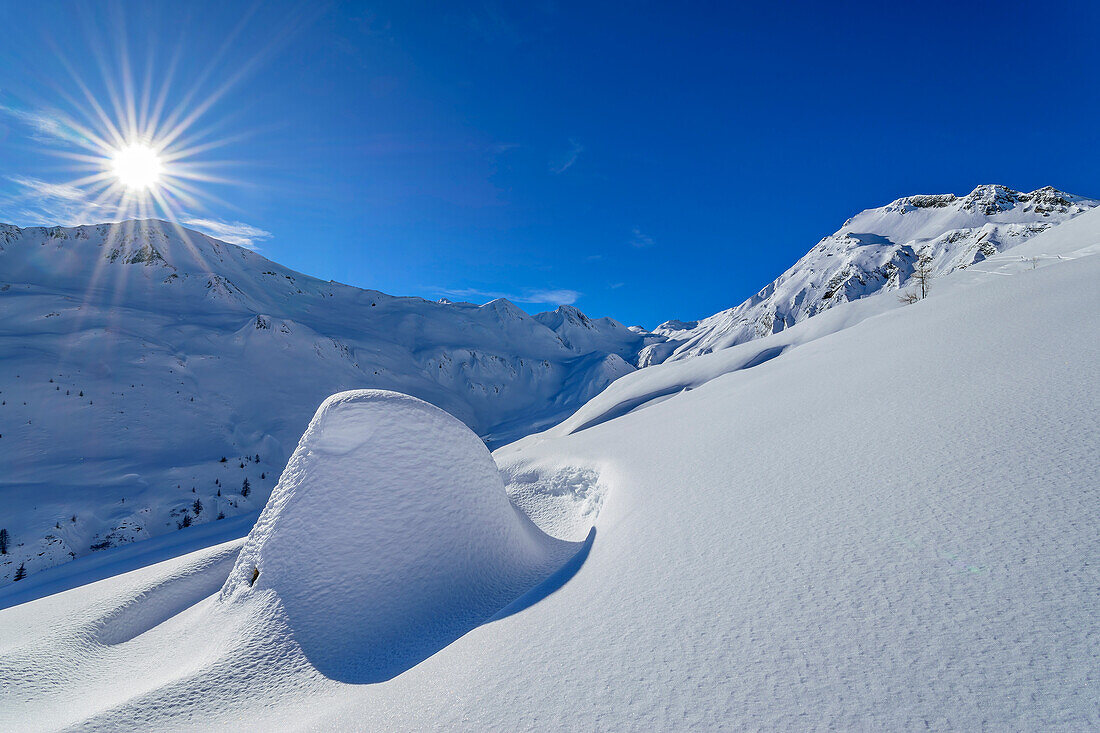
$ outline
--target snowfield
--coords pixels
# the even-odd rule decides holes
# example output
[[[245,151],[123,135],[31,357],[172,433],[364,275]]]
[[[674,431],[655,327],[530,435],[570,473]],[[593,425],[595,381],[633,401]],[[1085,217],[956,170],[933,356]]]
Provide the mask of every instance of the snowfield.
[[[0,610],[0,729],[465,729],[887,729],[1094,730],[1100,727],[1100,553],[1095,520],[1100,505],[1097,366],[1100,358],[1100,212],[1094,209],[933,281],[930,298],[904,307],[889,290],[843,304],[754,341],[627,374],[558,426],[496,450],[492,458],[461,423],[411,398],[376,392],[339,395],[321,405],[250,537],[196,548],[193,552]],[[82,560],[27,578],[47,589],[52,573],[74,572]],[[131,563],[125,547],[102,551]]]

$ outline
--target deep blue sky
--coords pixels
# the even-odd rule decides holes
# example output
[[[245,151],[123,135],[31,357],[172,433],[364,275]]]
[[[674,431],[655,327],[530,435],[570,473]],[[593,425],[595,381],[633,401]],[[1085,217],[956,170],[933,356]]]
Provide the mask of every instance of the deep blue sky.
[[[164,85],[174,57],[168,108],[198,87],[198,100],[244,72],[189,131],[224,144],[193,159],[233,182],[201,185],[207,198],[186,216],[252,225],[272,235],[255,241],[263,255],[306,273],[392,293],[484,301],[499,293],[527,301],[572,299],[587,313],[652,326],[668,318],[699,318],[742,301],[857,211],[912,193],[965,192],[993,181],[1026,190],[1048,185],[1100,197],[1099,3],[1072,0],[1052,7],[1034,3],[497,3],[247,3],[217,2],[31,3],[3,3],[0,24],[6,31],[0,62],[0,220],[23,224],[65,220],[76,193],[47,187],[78,177],[44,150],[65,147],[34,121],[57,110],[79,115],[71,99],[79,90],[62,57],[98,100],[122,85],[118,57],[127,56],[140,83],[151,60],[153,91]],[[533,313],[547,304],[519,302]]]

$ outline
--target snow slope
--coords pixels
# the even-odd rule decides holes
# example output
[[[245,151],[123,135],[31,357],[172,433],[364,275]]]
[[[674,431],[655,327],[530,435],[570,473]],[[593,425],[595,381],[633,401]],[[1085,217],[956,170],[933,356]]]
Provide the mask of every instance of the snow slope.
[[[12,534],[12,553],[0,557],[0,584],[10,580],[21,563],[30,574],[76,557],[167,531],[259,510],[318,404],[331,393],[354,388],[391,388],[431,402],[453,414],[494,445],[555,424],[633,366],[645,337],[609,319],[589,320],[570,306],[533,318],[504,299],[478,305],[395,297],[311,278],[278,265],[248,250],[157,221],[70,228],[0,228],[0,497],[4,510],[0,525]],[[240,496],[247,477],[252,495]]]
[[[742,304],[697,322],[669,321],[654,330],[669,340],[648,345],[639,363],[644,365],[704,354],[780,331],[835,306],[884,291],[904,290],[916,264],[923,259],[929,262],[936,277],[974,265],[1099,205],[1099,201],[1065,193],[1048,186],[1026,194],[996,185],[982,185],[963,198],[951,194],[908,196],[879,208],[866,210],[845,222],[839,231],[825,238],[782,275]]]
[[[230,542],[0,612],[0,729],[467,729],[1034,729],[1091,730],[1100,727],[1097,571],[1100,561],[1094,518],[1100,500],[1096,368],[1100,355],[1100,209],[1041,234],[1015,250],[938,279],[928,299],[903,308],[889,291],[843,305],[773,336],[626,377],[562,426],[495,451],[513,503],[549,533],[561,536],[588,522],[597,530],[569,573],[513,613],[497,615],[390,680],[351,684],[315,665],[295,636],[294,620],[269,587],[242,603],[220,597],[241,542]],[[335,513],[374,538],[393,532],[364,505],[348,516],[355,489],[349,481],[348,505],[318,511],[317,521],[331,523]],[[308,583],[316,566],[340,569],[347,556],[324,544],[316,553],[304,546],[286,568]],[[378,587],[333,581],[314,613],[374,593]],[[394,483],[395,499],[437,520],[438,494]],[[421,524],[415,521],[393,540],[401,562],[424,569],[409,557]],[[656,395],[658,384],[693,387]],[[371,624],[373,602],[360,609],[364,624]],[[315,466],[345,460],[318,454]]]

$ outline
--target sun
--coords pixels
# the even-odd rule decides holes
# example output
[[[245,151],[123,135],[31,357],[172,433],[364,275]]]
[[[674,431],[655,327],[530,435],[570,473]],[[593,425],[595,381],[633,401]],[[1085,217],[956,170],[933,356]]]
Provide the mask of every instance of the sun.
[[[52,108],[40,114],[47,122],[44,152],[67,160],[65,167],[79,176],[64,182],[65,201],[72,213],[66,218],[83,221],[161,220],[171,223],[184,236],[180,222],[207,210],[209,202],[217,201],[210,186],[226,187],[240,182],[225,174],[236,162],[211,159],[212,152],[249,135],[247,129],[226,137],[215,133],[224,128],[203,116],[230,91],[237,78],[231,78],[219,87],[207,90],[201,80],[214,77],[219,67],[214,61],[199,75],[195,87],[178,91],[170,89],[171,72],[158,80],[151,55],[143,81],[133,78],[131,61],[122,46],[114,69],[109,59],[100,59],[105,100],[93,95],[94,84],[79,77],[79,64],[67,62],[77,93],[61,92],[71,109]],[[0,98],[0,114],[8,103]]]
[[[156,150],[144,143],[131,143],[115,151],[111,159],[111,170],[118,182],[128,190],[134,192],[139,192],[154,188],[160,179],[163,168],[163,164]]]

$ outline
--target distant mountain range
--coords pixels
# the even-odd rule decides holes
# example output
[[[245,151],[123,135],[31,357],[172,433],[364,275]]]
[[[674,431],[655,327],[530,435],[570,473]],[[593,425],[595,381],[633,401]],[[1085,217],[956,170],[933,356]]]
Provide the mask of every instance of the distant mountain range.
[[[495,447],[559,423],[618,378],[642,367],[701,354],[774,333],[836,305],[885,290],[906,288],[916,262],[926,258],[937,275],[971,265],[1100,204],[1050,188],[1023,194],[1000,186],[981,186],[969,195],[912,196],[861,213],[820,243],[783,275],[741,305],[696,322],[669,321],[651,332],[606,318],[592,319],[570,306],[531,316],[503,298],[480,305],[391,296],[299,274],[246,249],[156,220],[64,228],[0,226],[0,482],[10,552],[0,556],[0,581],[10,579],[20,565],[33,572],[87,553],[187,526],[260,509],[318,404],[331,393],[366,386],[411,394],[448,410]]]

